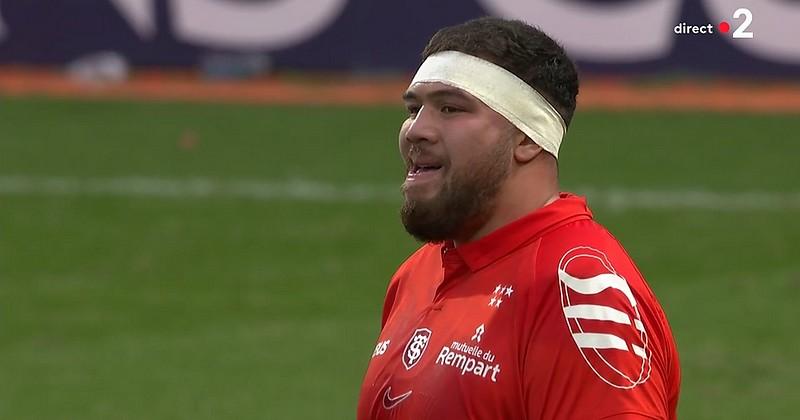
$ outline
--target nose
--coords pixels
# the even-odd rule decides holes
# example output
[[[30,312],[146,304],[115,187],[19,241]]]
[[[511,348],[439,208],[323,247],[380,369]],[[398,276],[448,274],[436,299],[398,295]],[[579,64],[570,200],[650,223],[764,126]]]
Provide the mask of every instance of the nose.
[[[404,135],[406,141],[413,144],[425,141],[432,142],[437,142],[439,139],[439,128],[432,108],[428,106],[423,105],[419,110],[416,115],[411,121]]]

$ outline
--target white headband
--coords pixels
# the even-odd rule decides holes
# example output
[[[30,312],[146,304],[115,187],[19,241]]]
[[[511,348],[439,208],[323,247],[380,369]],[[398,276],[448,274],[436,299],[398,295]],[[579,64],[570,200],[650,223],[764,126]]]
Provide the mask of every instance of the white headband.
[[[443,51],[429,56],[421,65],[410,85],[425,82],[439,82],[466,91],[504,117],[537,144],[557,158],[558,151],[566,131],[566,127],[560,115],[542,95],[512,73],[495,64],[474,56],[455,51]]]

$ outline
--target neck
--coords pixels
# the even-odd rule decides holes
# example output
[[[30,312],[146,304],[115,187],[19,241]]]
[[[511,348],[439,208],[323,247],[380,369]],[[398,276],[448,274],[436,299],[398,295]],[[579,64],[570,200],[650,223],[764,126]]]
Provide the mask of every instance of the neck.
[[[547,188],[534,189],[538,193],[533,193],[530,186],[521,185],[517,188],[510,182],[505,189],[500,191],[489,216],[483,223],[477,223],[478,227],[468,228],[453,241],[455,246],[480,239],[492,232],[528,214],[553,202],[558,198],[558,187],[557,182]]]

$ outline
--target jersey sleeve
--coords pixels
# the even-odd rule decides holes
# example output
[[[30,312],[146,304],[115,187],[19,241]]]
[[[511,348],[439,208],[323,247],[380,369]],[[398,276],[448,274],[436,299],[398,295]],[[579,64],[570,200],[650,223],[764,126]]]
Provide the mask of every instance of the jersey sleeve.
[[[624,249],[607,231],[591,220],[567,227],[555,235],[543,238],[536,255],[534,276],[528,298],[528,325],[522,362],[523,390],[529,419],[553,420],[560,419],[673,419],[677,395],[677,354],[666,320],[658,302]]]

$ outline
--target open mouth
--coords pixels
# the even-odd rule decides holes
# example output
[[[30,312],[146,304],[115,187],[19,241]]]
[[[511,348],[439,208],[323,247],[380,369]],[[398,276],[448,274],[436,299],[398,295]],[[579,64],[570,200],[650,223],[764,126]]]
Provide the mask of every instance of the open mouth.
[[[428,184],[426,183],[440,178],[440,174],[444,173],[442,165],[436,165],[430,164],[420,165],[414,164],[409,169],[406,178],[406,186],[409,186],[419,184]]]
[[[440,165],[413,165],[408,173],[409,176],[432,172],[440,169],[443,167]]]

